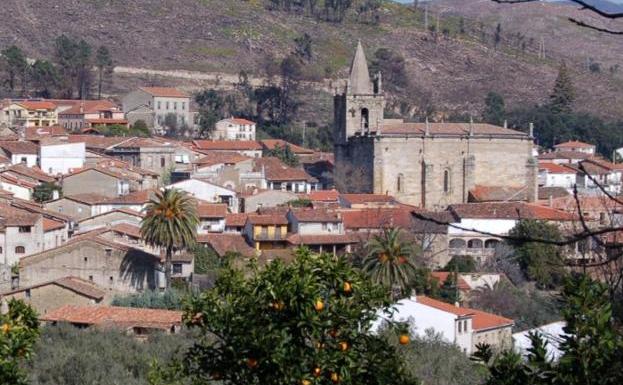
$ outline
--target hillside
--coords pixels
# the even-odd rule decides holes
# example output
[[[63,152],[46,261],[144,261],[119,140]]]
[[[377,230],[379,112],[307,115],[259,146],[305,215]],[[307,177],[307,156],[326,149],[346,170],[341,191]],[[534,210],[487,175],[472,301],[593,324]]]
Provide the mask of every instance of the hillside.
[[[564,12],[575,12],[571,7],[554,4],[533,4],[540,10],[528,14],[529,24],[516,6],[492,8],[488,1],[468,0],[445,1],[439,29],[448,32],[436,39],[424,28],[423,11],[389,2],[385,3],[379,13],[380,25],[358,23],[354,12],[349,12],[344,23],[330,23],[303,15],[269,10],[259,1],[206,0],[66,0],[5,0],[2,6],[12,14],[0,24],[0,47],[17,43],[33,58],[51,56],[53,40],[60,34],[82,37],[94,46],[105,44],[110,48],[119,66],[175,71],[182,70],[203,72],[203,78],[149,75],[142,73],[118,73],[113,91],[120,93],[138,84],[151,83],[176,84],[194,90],[216,82],[205,79],[217,73],[235,75],[244,69],[261,82],[263,64],[270,58],[282,58],[294,49],[293,39],[307,32],[312,36],[314,56],[306,71],[315,79],[344,77],[357,40],[361,39],[370,57],[378,47],[388,47],[404,55],[413,88],[401,99],[409,99],[410,112],[419,115],[423,110],[436,111],[439,117],[453,113],[479,114],[485,94],[492,89],[504,95],[509,105],[544,101],[556,77],[558,62],[584,50],[605,67],[616,64],[623,52],[620,42],[585,30],[573,36],[574,44],[559,45],[576,27],[564,25]],[[604,116],[623,117],[622,74],[592,73],[581,66],[575,66],[574,80],[579,91],[577,105],[582,109],[596,111]],[[533,46],[524,52],[504,44],[495,51],[487,36],[484,40],[477,36],[476,28],[494,30],[496,13],[510,28],[511,24],[548,32],[546,59],[539,59]],[[318,93],[305,109],[313,114],[315,103],[324,106],[322,114],[326,114],[330,93]],[[460,18],[451,14],[462,15],[469,31],[459,34]],[[475,19],[484,17],[482,28]],[[436,16],[431,11],[430,26]],[[484,11],[472,9],[471,4]]]

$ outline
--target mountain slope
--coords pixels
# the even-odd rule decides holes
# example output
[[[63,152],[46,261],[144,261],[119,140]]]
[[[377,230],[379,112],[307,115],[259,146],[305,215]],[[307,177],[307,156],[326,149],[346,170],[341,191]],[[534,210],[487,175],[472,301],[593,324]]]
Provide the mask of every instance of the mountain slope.
[[[83,38],[93,45],[106,44],[111,50],[118,65],[129,67],[142,67],[163,70],[185,70],[237,74],[241,69],[259,77],[267,58],[282,58],[294,49],[293,39],[307,32],[313,37],[314,60],[308,65],[308,72],[316,78],[345,76],[357,39],[363,40],[369,59],[378,47],[388,47],[399,52],[405,57],[413,88],[405,97],[411,102],[411,113],[420,114],[425,110],[438,110],[440,116],[452,113],[466,113],[478,115],[486,92],[493,90],[503,94],[508,104],[531,103],[545,100],[555,78],[559,61],[568,57],[554,50],[557,40],[569,32],[557,23],[551,34],[552,55],[539,60],[533,50],[524,53],[506,46],[494,51],[489,37],[481,42],[474,30],[459,36],[459,15],[463,16],[471,27],[479,16],[470,13],[468,3],[477,4],[483,9],[489,9],[489,1],[459,0],[444,2],[445,10],[441,17],[440,29],[447,30],[449,38],[436,38],[423,28],[423,11],[390,2],[385,3],[380,11],[380,25],[358,23],[352,11],[342,24],[325,22],[307,16],[267,10],[260,1],[207,0],[58,0],[4,0],[3,8],[12,14],[0,24],[0,47],[15,43],[25,49],[31,58],[51,56],[54,38],[62,33]],[[579,66],[574,76],[579,95],[578,106],[586,110],[594,110],[605,116],[623,117],[620,75],[590,73]],[[601,47],[594,56],[606,65],[617,61],[623,50],[620,44],[615,47],[597,35],[583,32],[577,48],[595,45]],[[547,20],[557,13],[556,19],[564,18],[555,4],[534,4],[542,8],[543,19],[531,14],[529,20],[516,16],[517,23],[529,26],[555,26]],[[117,78],[115,91],[122,92],[143,82],[162,82],[158,77],[124,74]],[[189,88],[203,86],[204,82],[180,78],[170,80],[168,84],[180,84]],[[506,6],[489,13],[514,14],[516,7]],[[495,25],[495,20],[488,16],[481,21],[490,31]],[[433,24],[435,15],[431,13],[429,24]],[[324,105],[328,103],[329,94],[325,94]],[[330,120],[329,115],[318,120]]]

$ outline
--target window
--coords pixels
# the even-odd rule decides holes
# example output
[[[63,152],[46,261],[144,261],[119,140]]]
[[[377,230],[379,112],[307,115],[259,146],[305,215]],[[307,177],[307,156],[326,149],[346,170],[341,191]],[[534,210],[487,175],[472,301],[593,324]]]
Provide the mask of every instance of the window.
[[[31,298],[31,289],[27,289],[26,291],[25,289],[25,297],[27,298]]]
[[[490,239],[485,241],[485,248],[488,249],[495,249],[499,243],[499,241],[495,239]]]
[[[84,262],[87,262],[89,260],[87,259],[89,258],[85,257],[83,258]]]
[[[110,257],[112,254],[112,249],[105,249],[105,253],[107,257]]]
[[[20,162],[26,164],[27,162],[27,158],[25,157],[21,157],[21,158]]]
[[[461,249],[465,248],[466,244],[464,240],[460,239],[451,239],[449,243],[449,248],[454,249]]]
[[[15,248],[15,254],[24,254],[25,252],[25,247],[23,246],[18,246],[16,247]]]
[[[185,110],[185,102],[182,102],[181,105],[181,110]]]
[[[182,274],[182,264],[178,263],[174,264],[173,265],[173,274]]]
[[[467,320],[464,320],[463,323],[463,329],[466,333],[467,329]]]
[[[161,108],[161,103],[159,100],[157,103],[157,109],[160,110]]]
[[[369,129],[369,111],[367,108],[363,108],[362,110],[361,108],[361,128],[366,131]]]
[[[167,100],[166,105],[166,110],[169,110],[169,103]]]
[[[63,212],[63,207],[61,206],[60,205],[57,209],[57,211],[60,212],[58,213]]]
[[[460,320],[458,323],[458,333],[462,333],[462,323]]]
[[[89,275],[88,280],[91,282],[93,282],[93,276],[91,275]]]
[[[18,230],[20,234],[21,233],[30,233],[31,231],[31,226],[19,226]]]
[[[450,171],[446,169],[445,171],[444,169],[443,180],[443,187],[444,193],[449,193],[450,191]]]
[[[478,239],[473,239],[468,241],[467,246],[470,249],[480,249],[483,247],[483,243],[482,240]]]
[[[398,174],[396,182],[396,191],[400,193],[403,192],[404,186],[404,181],[403,183],[404,176],[401,172],[400,174]]]
[[[160,161],[160,165],[161,167],[165,167],[166,163],[166,161],[164,157],[161,157]]]
[[[177,102],[173,102],[173,109],[176,110],[177,110]]]
[[[111,276],[109,278],[109,284],[112,285],[114,284],[114,278],[115,277]]]

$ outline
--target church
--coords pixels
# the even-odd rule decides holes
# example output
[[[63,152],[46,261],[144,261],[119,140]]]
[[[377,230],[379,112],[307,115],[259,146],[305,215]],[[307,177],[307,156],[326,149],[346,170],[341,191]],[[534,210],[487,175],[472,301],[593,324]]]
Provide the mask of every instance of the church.
[[[384,119],[385,100],[382,88],[382,77],[380,73],[370,76],[363,47],[359,42],[352,64],[349,78],[343,88],[336,91],[334,98],[335,184],[342,192],[386,194],[394,196],[401,202],[433,210],[441,210],[451,204],[464,203],[472,201],[515,201],[519,200],[534,201],[537,197],[538,164],[533,155],[533,142],[532,131],[528,134],[495,125],[479,123],[410,123],[395,119]]]

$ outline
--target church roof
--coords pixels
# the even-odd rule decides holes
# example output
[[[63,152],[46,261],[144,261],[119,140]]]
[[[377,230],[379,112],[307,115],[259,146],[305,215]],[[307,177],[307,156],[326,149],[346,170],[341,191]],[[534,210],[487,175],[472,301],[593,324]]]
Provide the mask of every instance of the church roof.
[[[369,95],[373,93],[373,89],[366,58],[361,42],[359,40],[355,55],[352,63],[349,81],[350,91],[351,94]]]
[[[428,130],[428,135],[435,135],[468,136],[470,132],[474,135],[483,136],[496,135],[522,137],[529,137],[526,133],[490,124],[482,123],[406,123],[392,123],[383,125],[381,130],[382,134],[409,135],[413,135],[418,136],[425,135]]]

